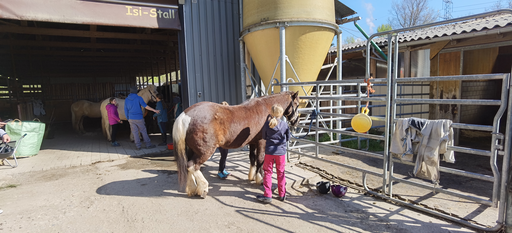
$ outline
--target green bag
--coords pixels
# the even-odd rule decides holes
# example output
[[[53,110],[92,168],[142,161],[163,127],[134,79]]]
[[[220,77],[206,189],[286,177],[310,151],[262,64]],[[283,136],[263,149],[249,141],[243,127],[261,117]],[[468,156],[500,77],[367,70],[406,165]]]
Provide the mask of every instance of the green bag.
[[[27,157],[32,156],[38,154],[41,146],[45,131],[45,123],[41,123],[38,119],[33,119],[39,121],[25,121],[23,122],[18,119],[16,119],[6,124],[5,128],[7,133],[10,137],[12,141],[16,141],[20,139],[24,134],[27,134],[25,138],[21,142],[18,146],[16,152],[16,157]]]

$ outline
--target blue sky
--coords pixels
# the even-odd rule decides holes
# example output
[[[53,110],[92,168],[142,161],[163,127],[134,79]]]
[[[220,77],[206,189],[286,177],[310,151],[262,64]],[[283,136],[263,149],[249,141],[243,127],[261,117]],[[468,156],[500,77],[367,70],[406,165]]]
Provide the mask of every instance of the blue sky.
[[[361,20],[357,22],[369,36],[370,35],[377,32],[377,27],[383,24],[387,24],[389,21],[391,6],[393,1],[389,0],[364,0],[360,1],[341,1],[346,5],[358,13],[353,16],[360,16]],[[496,0],[451,0],[453,9],[451,13],[453,18],[461,17],[473,14],[482,13],[491,8],[496,2]],[[342,25],[343,39],[349,36],[351,36],[365,40],[361,33],[356,28],[353,23],[349,23]],[[429,5],[431,8],[439,11],[441,16],[444,16],[444,0],[429,0]],[[508,5],[509,0],[501,0],[502,6]]]

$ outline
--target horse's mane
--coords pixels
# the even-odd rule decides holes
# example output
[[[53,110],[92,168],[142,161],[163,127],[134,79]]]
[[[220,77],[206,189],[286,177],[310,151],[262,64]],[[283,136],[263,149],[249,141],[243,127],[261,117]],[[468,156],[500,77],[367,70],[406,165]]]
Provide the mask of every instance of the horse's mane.
[[[256,98],[249,99],[245,101],[241,104],[239,105],[250,105],[255,104],[260,101],[266,101],[264,100],[275,98],[281,95],[289,95],[291,96],[293,92],[291,91],[286,91],[275,94],[269,95],[268,95]]]

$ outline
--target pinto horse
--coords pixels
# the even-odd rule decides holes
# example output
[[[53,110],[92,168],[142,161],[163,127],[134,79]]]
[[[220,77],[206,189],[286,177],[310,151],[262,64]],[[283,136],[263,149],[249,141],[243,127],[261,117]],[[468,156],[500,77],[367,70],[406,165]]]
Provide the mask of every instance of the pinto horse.
[[[176,119],[173,129],[174,155],[176,156],[180,187],[183,187],[186,181],[186,191],[189,196],[199,195],[204,199],[208,192],[208,182],[200,171],[201,165],[210,158],[217,148],[232,149],[239,148],[249,144],[250,148],[250,163],[249,180],[254,180],[261,185],[262,166],[265,153],[265,141],[262,137],[261,131],[271,112],[271,107],[275,104],[279,104],[285,109],[284,114],[292,126],[296,126],[298,122],[298,113],[299,97],[297,92],[286,91],[281,93],[262,97],[249,100],[240,105],[228,106],[210,102],[203,102],[197,103],[188,108]]]
[[[111,128],[108,119],[108,114],[106,109],[106,105],[109,104],[109,97],[108,99],[103,100],[100,107],[102,120],[102,128],[104,136],[106,137],[108,141],[111,141]],[[147,87],[139,91],[137,95],[141,96],[146,104],[150,101],[156,101],[156,95],[158,94],[156,86],[152,85],[148,85]],[[118,114],[120,119],[125,121],[127,120],[125,115],[124,108],[125,99],[116,98],[116,102],[118,103]],[[130,135],[130,138],[133,142],[133,135]]]

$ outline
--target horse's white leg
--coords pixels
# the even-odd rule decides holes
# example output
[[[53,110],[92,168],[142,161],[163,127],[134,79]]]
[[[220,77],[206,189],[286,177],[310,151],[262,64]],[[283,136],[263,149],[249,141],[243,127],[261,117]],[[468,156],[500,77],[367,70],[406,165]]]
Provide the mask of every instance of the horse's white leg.
[[[189,197],[192,196],[194,196],[196,194],[197,186],[196,180],[194,176],[195,169],[194,166],[192,166],[188,168],[187,179],[186,191]]]
[[[256,176],[255,180],[256,184],[261,185],[263,182],[263,178],[261,173],[257,173]],[[260,169],[261,171],[263,170],[261,169]]]
[[[249,181],[251,181],[255,180],[256,167],[252,165],[250,165],[249,173],[248,178]]]
[[[77,126],[80,133],[86,133],[86,131],[84,129],[83,124],[84,116],[80,116],[79,120],[78,121],[78,126]]]
[[[107,131],[107,137],[110,142],[111,140],[111,126],[108,121],[109,120],[106,120],[106,124],[105,124]]]
[[[105,117],[102,116],[101,126],[103,134],[106,138],[107,135],[106,133],[105,122]]]
[[[203,198],[206,198],[208,192],[208,188],[209,184],[208,182],[200,170],[196,170],[194,173],[197,183],[197,191],[196,189],[197,194]]]
[[[75,131],[78,132],[78,129],[76,127],[76,115],[74,110],[73,109],[73,105],[71,108],[72,122],[72,126]]]

